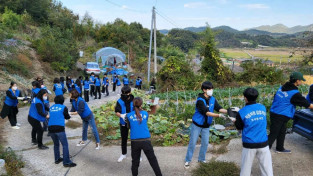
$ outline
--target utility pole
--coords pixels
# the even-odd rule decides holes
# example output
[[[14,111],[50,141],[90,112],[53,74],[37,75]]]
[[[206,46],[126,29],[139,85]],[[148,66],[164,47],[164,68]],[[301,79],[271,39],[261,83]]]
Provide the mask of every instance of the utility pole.
[[[156,76],[157,72],[157,55],[156,40],[157,40],[156,35],[156,18],[155,11],[155,7],[153,7],[154,21],[154,76]]]
[[[156,51],[157,53],[156,42],[156,22],[155,7],[153,7],[152,10],[152,17],[151,24],[150,41],[149,51],[148,66],[148,85],[150,82],[150,73],[151,57],[152,41],[152,36],[154,31],[154,76],[156,75],[157,71],[157,56]]]

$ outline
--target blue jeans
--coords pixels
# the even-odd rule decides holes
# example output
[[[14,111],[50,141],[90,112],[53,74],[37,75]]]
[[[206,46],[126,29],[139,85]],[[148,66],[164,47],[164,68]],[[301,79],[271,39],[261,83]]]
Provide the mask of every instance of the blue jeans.
[[[209,128],[203,128],[199,127],[192,123],[190,134],[190,138],[186,156],[185,161],[187,162],[191,162],[195,147],[196,146],[199,135],[201,134],[201,145],[198,158],[198,161],[203,162],[201,161],[205,161],[205,157],[207,150],[209,142]]]
[[[82,139],[83,141],[87,141],[87,136],[88,126],[89,124],[92,129],[92,131],[96,140],[96,143],[100,143],[99,135],[97,129],[94,117],[94,115],[91,115],[93,116],[89,119],[91,120],[85,121],[83,119],[83,124]]]
[[[61,132],[57,133],[50,133],[52,139],[54,144],[54,150],[55,162],[56,160],[57,162],[60,157],[60,152],[59,147],[60,149],[59,143],[61,142],[63,149],[63,164],[68,164],[72,163],[72,162],[69,157],[69,152],[67,139],[66,134],[65,132]]]

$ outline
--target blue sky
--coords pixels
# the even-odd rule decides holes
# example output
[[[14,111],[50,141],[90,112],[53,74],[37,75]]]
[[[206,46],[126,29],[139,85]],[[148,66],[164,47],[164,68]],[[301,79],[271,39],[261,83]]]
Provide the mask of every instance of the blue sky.
[[[169,29],[177,27],[181,28],[195,26],[193,27],[205,26],[207,22],[211,27],[226,25],[241,30],[262,25],[272,25],[280,23],[290,27],[298,25],[308,25],[313,23],[313,0],[227,0],[197,0],[193,1],[189,0],[60,0],[64,5],[75,13],[82,16],[87,12],[98,22],[103,23],[112,22],[118,17],[129,23],[135,21],[141,23],[145,28],[150,28],[151,24],[151,14],[152,6],[156,6],[157,11],[164,17],[157,15],[157,29]]]

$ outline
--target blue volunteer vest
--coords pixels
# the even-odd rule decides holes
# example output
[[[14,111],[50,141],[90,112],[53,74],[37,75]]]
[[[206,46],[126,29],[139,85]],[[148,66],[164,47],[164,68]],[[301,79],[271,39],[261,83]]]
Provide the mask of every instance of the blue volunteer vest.
[[[72,90],[72,86],[74,83],[72,79],[71,80],[70,79],[71,83],[68,88],[70,92]]]
[[[119,79],[117,77],[117,86],[121,86],[121,83]]]
[[[50,116],[48,126],[63,126],[64,128],[65,124],[65,121],[64,114],[63,114],[65,106],[61,104],[56,104],[50,107]]]
[[[138,78],[136,81],[136,85],[139,86],[141,82]]]
[[[121,114],[126,114],[127,112],[126,111],[126,107],[125,102],[121,99],[119,99],[118,102],[119,103],[121,107],[121,112],[122,110]],[[132,101],[130,104],[131,111],[130,109],[130,113],[131,112],[134,110],[133,103]],[[122,119],[124,118],[120,118],[120,124],[125,125],[126,124],[124,120]]]
[[[39,94],[37,93],[42,89],[38,88],[34,88],[36,89],[32,89],[32,91],[35,95]]]
[[[39,121],[43,122],[47,119],[46,118],[40,115],[39,114],[36,108],[36,104],[39,103],[42,105],[43,112],[47,112],[45,110],[44,104],[40,99],[36,97],[36,98],[33,99],[29,110],[29,116]]]
[[[84,111],[80,114],[78,114],[82,117],[80,118],[85,118],[89,116],[92,112],[85,101],[80,97],[78,97],[77,103],[76,100],[73,100],[72,103],[73,106],[75,111],[79,110],[78,109],[78,106],[80,101],[83,101],[85,106],[84,109]]]
[[[84,88],[85,90],[89,89],[90,84],[88,83],[90,82],[85,80],[84,83]]]
[[[9,98],[11,97],[6,96],[5,98],[5,102],[4,102],[6,105],[16,107],[18,105],[18,101],[16,98],[16,100]],[[20,93],[21,92],[17,89],[15,92],[15,94],[14,94],[12,89],[9,89],[10,92],[13,96],[18,97],[19,97]]]
[[[61,84],[54,84],[55,94],[56,96],[63,95],[63,88]]]
[[[283,115],[292,119],[295,113],[296,108],[295,107],[290,101],[293,95],[299,92],[298,90],[284,91],[281,90],[281,86],[276,93],[274,97],[274,98],[270,111],[276,114]]]
[[[106,83],[108,79],[109,78],[105,77],[104,76],[102,84],[105,85],[106,85]]]
[[[310,104],[312,103],[311,98],[310,100],[309,93],[311,92],[309,92],[306,97],[306,98]],[[313,84],[309,87],[311,88],[313,85]]]
[[[101,86],[101,82],[99,78],[95,78],[95,86]]]
[[[129,83],[129,82],[128,78],[123,78],[123,81],[124,85],[128,85]]]
[[[88,82],[92,85],[94,85],[95,77],[93,76],[90,77],[90,82]]]
[[[116,83],[116,77],[113,77],[113,83]]]
[[[76,84],[74,84],[75,88],[78,92],[80,94],[81,94],[81,90],[80,86],[79,86]]]
[[[59,83],[61,84],[63,90],[65,87],[64,86],[64,82]]]
[[[243,143],[262,143],[267,141],[268,140],[266,128],[267,126],[266,109],[264,105],[260,104],[250,104],[252,105],[247,105],[240,110],[239,113],[244,124],[244,126],[242,134],[242,139]]]
[[[192,118],[193,121],[199,125],[204,125],[205,120],[206,116],[201,114],[197,108],[196,106],[195,111],[195,112]],[[199,101],[203,101],[205,106],[210,110],[208,111],[213,113],[214,111],[215,102],[215,98],[212,96],[209,101],[209,105],[207,105],[206,101],[204,101],[206,100],[200,97],[197,98],[197,102]],[[207,122],[210,125],[212,123],[213,117],[209,116]]]
[[[130,124],[130,137],[132,140],[135,139],[141,139],[150,138],[150,135],[147,123],[149,115],[148,114],[146,111],[140,111],[141,117],[142,117],[142,121],[140,124],[140,122],[136,117],[135,111],[133,111],[127,114],[127,118]]]

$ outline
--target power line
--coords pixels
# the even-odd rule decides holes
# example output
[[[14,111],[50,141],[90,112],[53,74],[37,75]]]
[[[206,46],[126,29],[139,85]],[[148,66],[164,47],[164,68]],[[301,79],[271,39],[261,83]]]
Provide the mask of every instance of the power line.
[[[173,21],[175,20],[173,20],[165,15],[166,14],[162,13],[158,10],[157,9],[156,13],[165,20],[177,28],[179,28],[179,26]]]
[[[124,5],[121,5],[116,3],[109,0],[104,0],[106,1],[113,5],[121,8],[126,10],[136,12],[143,13],[147,13],[147,11],[144,11],[130,8]]]

